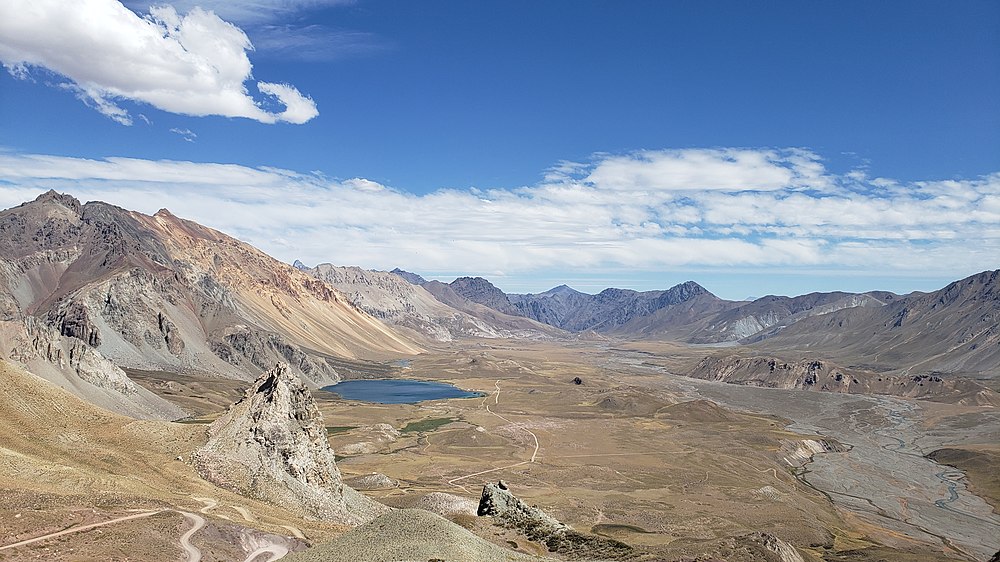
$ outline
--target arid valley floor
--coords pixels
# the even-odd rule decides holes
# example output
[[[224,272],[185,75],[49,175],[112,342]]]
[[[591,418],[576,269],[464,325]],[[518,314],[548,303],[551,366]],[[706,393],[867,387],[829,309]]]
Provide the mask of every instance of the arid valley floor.
[[[635,547],[635,559],[678,559],[703,555],[743,560],[739,547],[718,539],[762,530],[795,545],[807,560],[985,560],[1000,547],[998,500],[994,469],[1000,446],[1000,417],[995,408],[793,390],[762,389],[696,380],[675,375],[705,355],[705,348],[676,345],[578,341],[559,344],[482,340],[440,349],[413,358],[393,370],[393,376],[448,381],[484,396],[398,406],[345,401],[323,391],[315,391],[344,479],[362,489],[370,473],[384,474],[392,484],[365,493],[393,507],[418,507],[434,491],[461,496],[465,503],[447,499],[453,520],[494,543],[529,554],[550,556],[543,546],[477,520],[474,509],[484,482],[504,480],[518,496],[581,531],[616,538]],[[138,518],[0,550],[0,560],[74,560],[78,559],[149,560],[184,559],[182,534],[203,517],[206,525],[191,539],[206,560],[264,560],[246,556],[251,545],[295,551],[342,533],[345,528],[309,520],[220,489],[200,479],[185,460],[204,439],[204,426],[240,396],[243,382],[135,372],[133,378],[155,392],[198,413],[183,423],[128,420],[85,405],[47,412],[45,393],[18,393],[17,382],[4,384],[3,408],[7,421],[4,449],[46,448],[45,456],[0,455],[0,471],[5,475],[0,510],[0,546],[132,515]],[[967,476],[923,456],[945,447],[987,459],[966,464]],[[823,443],[829,451],[813,455],[806,440]],[[48,424],[59,431],[39,432],[31,423]]]

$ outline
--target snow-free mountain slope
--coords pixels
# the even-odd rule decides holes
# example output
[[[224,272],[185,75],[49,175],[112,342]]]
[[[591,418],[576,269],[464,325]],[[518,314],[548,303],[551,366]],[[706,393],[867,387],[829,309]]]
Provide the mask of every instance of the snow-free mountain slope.
[[[433,341],[444,342],[463,337],[497,338],[502,337],[529,337],[528,328],[520,326],[521,320],[510,321],[499,316],[481,317],[457,309],[437,299],[423,285],[415,284],[396,274],[389,272],[367,270],[357,267],[340,267],[329,264],[321,264],[305,271],[342,292],[353,305],[368,314],[396,327],[411,331],[418,338],[427,338]],[[552,331],[542,325],[535,336]]]
[[[95,380],[103,378],[78,366],[103,364],[96,358],[82,363],[77,341],[118,367],[156,371],[191,372],[252,379],[278,361],[289,362],[293,371],[315,386],[337,381],[344,362],[388,358],[420,352],[420,347],[382,322],[357,309],[332,287],[235,239],[162,210],[151,216],[98,202],[83,204],[71,197],[50,191],[28,203],[0,212],[0,310],[4,324],[2,354],[25,363],[44,361],[67,376]],[[48,351],[48,339],[69,338],[63,355]],[[20,341],[29,341],[45,353],[26,354]],[[146,399],[145,410],[158,407]],[[11,357],[10,350],[21,350],[19,357]],[[116,399],[100,403],[111,407]]]
[[[954,282],[939,290],[929,293],[916,293],[896,299],[882,307],[867,306],[838,310],[824,315],[805,318],[773,333],[759,333],[760,347],[768,349],[804,349],[841,361],[882,370],[900,370],[914,374],[933,371],[954,372],[981,372],[996,376],[1000,358],[1000,270],[982,272]]]

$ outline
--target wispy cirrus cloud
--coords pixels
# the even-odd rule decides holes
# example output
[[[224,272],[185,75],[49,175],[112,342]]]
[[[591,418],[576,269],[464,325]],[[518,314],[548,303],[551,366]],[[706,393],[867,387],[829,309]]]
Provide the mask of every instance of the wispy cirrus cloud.
[[[186,13],[196,8],[213,12],[224,20],[238,24],[249,36],[258,55],[262,57],[311,61],[324,61],[375,54],[390,49],[390,43],[374,33],[355,30],[334,28],[324,24],[301,24],[303,13],[349,6],[356,3],[352,0],[253,0],[241,1],[219,0],[172,0],[167,2],[144,0],[126,0],[124,4],[141,15],[156,7],[169,4],[179,13]]]
[[[807,151],[794,149],[778,150],[730,149],[642,151],[625,155],[611,155],[600,159],[585,178],[586,182],[614,190],[667,191],[765,191],[798,188],[826,188],[824,169],[815,156]]]
[[[951,278],[1000,265],[1000,173],[963,180],[903,182],[852,172],[839,175],[827,171],[818,155],[803,149],[682,149],[616,155],[598,154],[588,163],[559,163],[538,185],[494,190],[446,189],[418,196],[364,179],[334,180],[319,174],[222,164],[111,158],[98,160],[0,152],[0,206],[14,205],[50,188],[151,213],[164,206],[173,212],[248,240],[280,259],[359,265],[385,269],[398,266],[419,271],[522,274],[534,271],[666,271],[676,268],[733,268],[838,271],[935,273]]]
[[[187,142],[195,142],[198,135],[189,129],[171,128],[169,131],[180,136],[184,140]]]
[[[373,33],[350,30],[339,30],[320,25],[267,24],[252,28],[250,32],[255,46],[261,56],[310,61],[321,61],[370,55],[387,50],[389,46],[387,42]]]
[[[355,0],[190,0],[170,0],[165,2],[156,0],[125,0],[125,5],[140,13],[147,12],[150,8],[169,4],[182,14],[188,12],[196,7],[213,12],[225,20],[241,24],[257,24],[288,19],[300,11],[350,5],[354,4]]]
[[[319,115],[315,103],[292,85],[260,81],[255,83],[260,95],[254,98],[245,85],[252,77],[252,67],[247,53],[253,48],[245,31],[210,11],[195,6],[184,14],[169,6],[156,6],[140,17],[116,0],[8,0],[0,4],[0,61],[14,77],[27,78],[35,68],[43,68],[67,78],[60,86],[72,91],[83,101],[111,119],[128,126],[134,121],[121,102],[125,100],[148,104],[168,112],[196,116],[216,115],[247,118],[266,123],[304,123]],[[265,103],[275,103],[285,108],[280,111],[264,110]]]

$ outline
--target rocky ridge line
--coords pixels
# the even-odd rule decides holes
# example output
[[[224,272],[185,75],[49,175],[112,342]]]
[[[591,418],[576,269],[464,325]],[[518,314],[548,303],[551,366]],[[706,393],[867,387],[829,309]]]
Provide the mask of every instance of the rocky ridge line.
[[[825,391],[852,394],[879,394],[929,400],[978,405],[1000,405],[1000,396],[972,380],[943,374],[897,374],[872,372],[861,369],[842,367],[829,361],[811,360],[787,361],[774,357],[729,355],[704,357],[687,375],[694,378],[724,382],[731,384],[769,388]]]

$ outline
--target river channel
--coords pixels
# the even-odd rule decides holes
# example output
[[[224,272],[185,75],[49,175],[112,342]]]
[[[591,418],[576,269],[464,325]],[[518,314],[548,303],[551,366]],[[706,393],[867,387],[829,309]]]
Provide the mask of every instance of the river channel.
[[[631,383],[684,394],[692,398],[701,397],[741,410],[779,415],[793,421],[789,429],[806,434],[818,434],[851,446],[848,452],[816,455],[803,476],[805,482],[828,495],[834,503],[873,525],[888,530],[874,538],[890,546],[912,547],[914,542],[926,543],[954,556],[977,561],[987,560],[1000,549],[1000,518],[983,499],[967,491],[964,473],[923,456],[936,449],[971,436],[968,428],[937,428],[932,439],[920,429],[921,413],[919,402],[880,396],[865,396],[795,390],[769,389],[698,380],[669,374],[647,363],[641,366],[627,360],[614,362],[615,371],[631,371],[644,376],[623,378]],[[979,426],[974,430],[986,434],[1000,427],[1000,413],[987,414],[988,427]]]

